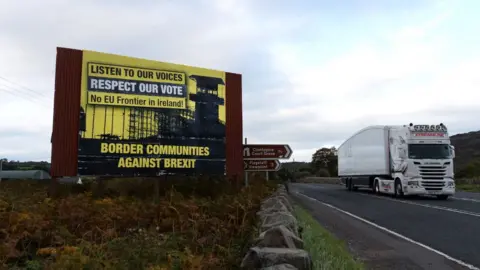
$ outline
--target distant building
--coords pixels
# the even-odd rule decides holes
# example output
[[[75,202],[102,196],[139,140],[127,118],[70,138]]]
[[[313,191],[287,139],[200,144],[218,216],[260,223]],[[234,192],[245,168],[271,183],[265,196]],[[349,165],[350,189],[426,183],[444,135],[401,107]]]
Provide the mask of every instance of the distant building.
[[[25,179],[42,180],[51,179],[50,174],[47,172],[40,170],[3,170],[1,171],[0,172],[0,177],[2,180],[13,179]]]

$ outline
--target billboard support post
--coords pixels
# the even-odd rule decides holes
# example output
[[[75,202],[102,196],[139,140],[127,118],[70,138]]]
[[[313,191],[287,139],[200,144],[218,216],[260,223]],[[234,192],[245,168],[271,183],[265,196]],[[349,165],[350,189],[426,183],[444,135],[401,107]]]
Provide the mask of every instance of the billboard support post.
[[[248,176],[248,171],[245,171],[245,186],[248,186],[249,182],[248,179],[249,181]],[[245,136],[245,140],[244,143],[247,144],[247,139]]]

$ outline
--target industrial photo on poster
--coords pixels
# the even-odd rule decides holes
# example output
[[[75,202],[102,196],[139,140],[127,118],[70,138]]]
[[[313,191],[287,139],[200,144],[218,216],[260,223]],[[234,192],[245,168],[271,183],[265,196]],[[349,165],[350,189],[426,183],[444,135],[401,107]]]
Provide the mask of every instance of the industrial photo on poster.
[[[83,51],[79,136],[78,175],[153,176],[166,173],[207,174],[225,174],[225,72],[116,55],[87,51]]]

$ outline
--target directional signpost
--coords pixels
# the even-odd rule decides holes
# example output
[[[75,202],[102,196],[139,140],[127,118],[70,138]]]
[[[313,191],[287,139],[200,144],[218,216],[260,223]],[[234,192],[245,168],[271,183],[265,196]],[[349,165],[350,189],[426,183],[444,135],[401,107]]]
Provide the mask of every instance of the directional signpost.
[[[278,171],[281,167],[281,163],[277,160],[244,160],[244,170],[247,171],[267,171],[265,172],[272,171]]]
[[[288,159],[292,156],[292,151],[289,145],[261,144],[247,144],[247,140],[245,138],[245,143],[243,147],[244,167],[245,173],[245,185],[248,185],[248,172],[255,171],[259,172],[262,171],[266,172],[266,177],[268,181],[270,171],[276,171],[280,170],[281,166],[279,159]]]
[[[257,159],[255,160],[262,159],[262,160],[269,159],[289,159],[292,153],[292,151],[289,145],[283,145],[261,144],[245,144],[243,148],[243,153],[244,159]]]

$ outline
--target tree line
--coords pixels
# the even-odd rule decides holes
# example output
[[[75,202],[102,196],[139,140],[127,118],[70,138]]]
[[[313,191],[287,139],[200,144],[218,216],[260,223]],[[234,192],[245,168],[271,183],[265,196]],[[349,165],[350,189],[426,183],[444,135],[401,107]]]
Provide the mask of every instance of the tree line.
[[[2,170],[42,170],[48,172],[50,171],[50,163],[43,161],[38,162],[36,161],[26,161],[22,162],[22,161],[9,160],[4,158],[5,159],[0,159],[2,163]]]
[[[287,179],[293,180],[309,176],[328,177],[335,177],[338,175],[337,170],[337,151],[336,147],[331,147],[329,148],[325,147],[317,150],[312,155],[311,162],[291,162],[282,164],[282,169],[278,173],[279,179],[289,180]]]

